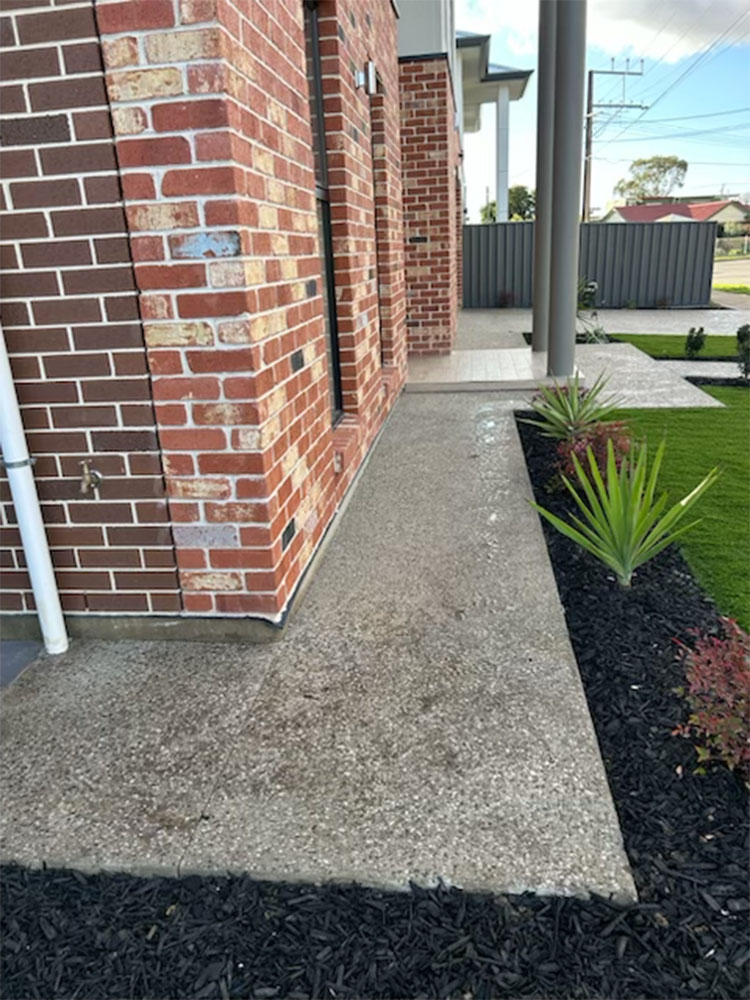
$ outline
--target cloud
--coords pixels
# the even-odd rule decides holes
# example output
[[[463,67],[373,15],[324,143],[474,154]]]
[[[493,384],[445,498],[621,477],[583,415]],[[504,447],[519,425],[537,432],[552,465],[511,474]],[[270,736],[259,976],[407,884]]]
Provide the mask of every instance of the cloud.
[[[645,57],[670,64],[695,54],[727,32],[721,43],[725,45],[747,44],[750,40],[750,9],[746,0],[646,0],[588,0],[587,42],[609,56]],[[498,35],[513,54],[522,57],[535,56],[537,49],[538,3],[534,0],[522,0],[514,3],[497,0],[456,0],[456,24],[459,29]],[[579,2],[579,0],[558,0],[558,2]]]

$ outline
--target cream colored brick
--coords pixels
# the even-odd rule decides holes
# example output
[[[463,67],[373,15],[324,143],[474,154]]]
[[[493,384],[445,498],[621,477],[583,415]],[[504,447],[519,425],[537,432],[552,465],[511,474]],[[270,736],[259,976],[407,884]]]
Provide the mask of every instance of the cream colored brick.
[[[285,200],[285,189],[283,184],[277,180],[269,179],[266,183],[266,191],[268,200],[278,204],[284,204]]]
[[[133,230],[146,231],[171,230],[175,228],[190,228],[198,225],[197,207],[194,203],[173,204],[169,203],[143,204],[127,207],[126,211],[130,225]]]
[[[137,134],[144,131],[147,126],[147,120],[145,112],[141,108],[135,107],[121,107],[112,109],[112,118],[114,131],[117,136]]]
[[[296,465],[292,473],[292,484],[295,489],[301,486],[308,474],[308,467],[306,462],[304,459]]]
[[[273,255],[288,255],[289,251],[289,245],[288,238],[285,234],[272,234],[271,240]]]
[[[154,324],[147,323],[144,327],[145,342],[148,347],[183,346],[204,346],[214,344],[213,332],[209,324],[201,322],[186,322],[184,323]]]
[[[311,376],[313,381],[317,381],[323,377],[324,372],[324,368],[322,360],[317,360],[311,367]]]
[[[224,343],[253,343],[262,340],[267,334],[265,322],[265,317],[259,317],[252,320],[232,321],[221,324],[219,328],[219,340]]]
[[[281,418],[278,414],[274,414],[262,427],[262,437],[264,446],[270,445],[279,435],[282,430]]]
[[[278,102],[274,100],[268,100],[268,117],[271,122],[276,125],[282,130],[286,130],[287,114],[285,108]]]
[[[300,550],[299,557],[299,564],[301,568],[306,565],[312,555],[314,546],[312,537],[308,537],[303,544]]]
[[[298,277],[298,264],[297,260],[289,258],[280,260],[280,264],[282,277],[286,279],[292,279]]]
[[[280,411],[287,402],[285,386],[279,386],[260,402],[259,407],[262,410],[264,419],[267,419]]]
[[[265,229],[276,229],[278,226],[278,210],[268,205],[261,205],[259,208],[259,227]]]
[[[298,446],[295,444],[285,452],[282,458],[281,465],[283,473],[286,477],[299,460],[299,453]]]
[[[243,428],[237,432],[237,443],[236,447],[240,450],[255,451],[260,449],[262,441],[262,435],[260,429],[256,428]]]
[[[138,64],[139,56],[137,39],[133,37],[121,37],[113,40],[103,40],[102,45],[102,55],[104,64],[107,69],[115,69]]]
[[[253,259],[244,261],[246,281],[248,285],[260,284],[265,282],[265,261],[261,259]]]
[[[241,590],[243,586],[243,580],[240,574],[220,572],[190,572],[184,571],[180,573],[180,581],[186,590],[199,591],[222,591]]]
[[[220,324],[218,330],[219,340],[223,343],[229,343],[233,344],[254,342],[255,338],[252,331],[252,326],[250,321],[228,321]]]
[[[210,283],[212,287],[238,287],[245,284],[245,274],[242,262],[238,261],[218,261],[209,265],[209,269]]]
[[[158,294],[144,295],[141,300],[143,314],[150,319],[167,319],[173,316],[171,296]]]
[[[213,27],[196,30],[160,32],[146,36],[145,45],[147,60],[151,63],[163,63],[180,62],[216,58],[220,55],[220,36],[217,28]]]
[[[263,260],[256,260],[240,261],[218,261],[209,265],[210,280],[213,287],[237,287],[262,283],[265,279],[265,268]]]
[[[216,18],[216,0],[180,0],[180,23],[196,23],[202,21],[208,21]]]
[[[206,404],[202,406],[202,416],[201,423],[208,426],[229,425],[241,424],[246,422],[244,405],[240,403],[236,403],[222,402],[224,403]]]
[[[191,478],[187,479],[173,478],[169,480],[169,491],[172,496],[183,498],[206,499],[226,498],[231,494],[229,483],[225,480],[202,478]]]
[[[238,450],[258,451],[267,447],[281,434],[281,421],[279,416],[275,415],[259,428],[243,428],[237,432],[236,445]]]
[[[171,96],[183,93],[183,82],[182,75],[179,69],[174,67],[159,69],[146,69],[112,73],[108,78],[108,85],[110,100],[114,102],[119,101],[133,101],[156,97]]]
[[[255,168],[261,172],[272,176],[274,172],[274,164],[272,154],[265,150],[256,146],[253,150],[253,164]]]

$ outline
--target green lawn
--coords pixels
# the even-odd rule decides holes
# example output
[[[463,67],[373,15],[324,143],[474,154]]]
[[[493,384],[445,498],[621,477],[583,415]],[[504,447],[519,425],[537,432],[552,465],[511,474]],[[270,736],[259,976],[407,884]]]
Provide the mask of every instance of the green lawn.
[[[744,628],[750,628],[750,390],[739,387],[704,387],[706,391],[726,405],[726,409],[644,409],[620,411],[615,418],[626,419],[636,437],[646,439],[653,450],[665,434],[667,443],[660,479],[661,488],[667,490],[672,503],[686,495],[715,464],[722,468],[721,478],[692,509],[703,520],[678,542],[695,575],[722,612],[736,618]]]
[[[685,337],[680,336],[651,334],[632,334],[618,333],[611,336],[618,341],[631,343],[654,358],[675,357],[684,357]],[[737,342],[735,336],[729,335],[708,334],[704,346],[699,355],[699,359],[706,359],[722,357],[737,358]]]
[[[739,294],[750,295],[750,285],[742,284],[726,284],[718,283],[713,285],[713,289],[717,290]]]

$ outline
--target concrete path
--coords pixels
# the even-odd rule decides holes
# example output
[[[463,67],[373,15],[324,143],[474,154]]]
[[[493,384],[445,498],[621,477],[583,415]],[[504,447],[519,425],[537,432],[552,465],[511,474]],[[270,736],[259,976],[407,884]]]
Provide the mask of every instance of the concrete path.
[[[523,337],[523,330],[530,329],[530,314],[520,322],[514,322],[517,313],[526,313],[526,310],[477,310],[460,310],[458,318],[458,325],[455,349],[457,351],[515,348],[520,349],[527,345]],[[513,317],[504,322],[506,315],[511,313]]]
[[[76,642],[61,659],[44,658],[22,674],[3,699],[2,837],[3,857],[92,868],[181,871],[235,869],[273,878],[350,879],[385,887],[444,881],[471,889],[634,895],[616,818],[537,516],[526,503],[531,493],[508,395],[405,395],[396,407],[305,598],[281,642],[265,647],[177,643]]]
[[[614,310],[600,309],[598,315],[601,324],[609,334],[626,333],[645,333],[672,334],[684,337],[692,326],[703,326],[706,333],[735,334],[739,325],[750,322],[750,298],[742,296],[745,301],[743,309],[708,309],[632,310],[624,309]],[[483,347],[508,346],[498,341],[504,336],[531,331],[531,309],[496,309],[492,310],[462,310],[459,322],[459,334],[457,347],[466,349],[471,338],[464,331],[464,324],[476,325],[488,342],[481,342]],[[493,329],[497,331],[498,342],[495,346],[490,341]]]
[[[750,309],[750,295],[743,293],[734,293],[720,290],[713,287],[711,297],[713,302],[724,309],[738,310],[746,314]]]
[[[498,391],[533,392],[539,384],[551,384],[554,380],[546,377],[547,363],[546,353],[533,353],[529,346],[488,349],[457,349],[449,355],[410,358],[407,385],[408,393],[442,393]],[[684,379],[683,374],[701,374],[697,369],[683,372],[663,361],[657,361],[631,344],[610,343],[601,345],[578,345],[576,349],[577,366],[585,383],[591,385],[601,374],[609,378],[607,391],[621,398],[623,406],[656,407],[719,407],[723,404]],[[475,310],[461,313],[460,337],[465,339],[477,330],[484,336],[495,319],[490,311],[477,319]]]
[[[683,378],[688,376],[699,377],[730,378],[738,378],[740,374],[737,363],[733,361],[726,362],[705,360],[689,361],[671,361],[667,360],[658,363],[667,366],[673,372]]]
[[[619,397],[623,407],[663,408],[682,407],[721,407],[724,405],[707,393],[685,380],[684,374],[698,375],[699,371],[692,368],[693,362],[687,362],[691,367],[690,372],[682,372],[678,367],[682,362],[657,361],[631,344],[623,343],[612,343],[600,345],[577,345],[576,350],[576,361],[586,385],[590,385],[602,374],[608,379],[606,393]]]

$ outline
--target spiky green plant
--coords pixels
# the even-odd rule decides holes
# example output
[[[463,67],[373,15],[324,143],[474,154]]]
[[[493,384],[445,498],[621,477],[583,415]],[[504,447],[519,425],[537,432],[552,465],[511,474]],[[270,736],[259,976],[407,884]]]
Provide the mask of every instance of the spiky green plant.
[[[538,395],[531,400],[531,405],[539,419],[524,419],[523,422],[539,427],[544,436],[560,440],[571,440],[600,422],[604,422],[620,403],[619,399],[611,396],[601,400],[601,394],[608,382],[602,374],[588,390],[580,386],[578,372],[572,379],[568,378],[565,385],[556,384],[552,387],[538,386]]]
[[[699,521],[694,521],[679,528],[675,527],[689,509],[718,478],[719,468],[713,468],[689,494],[664,513],[667,502],[666,491],[655,501],[657,480],[665,448],[665,440],[660,443],[649,473],[646,443],[640,446],[635,457],[626,456],[621,460],[619,473],[611,440],[608,444],[606,486],[591,448],[586,451],[591,476],[584,469],[574,452],[571,456],[584,497],[576,489],[564,475],[563,480],[584,519],[571,514],[569,524],[537,504],[531,504],[548,522],[614,571],[620,584],[629,588],[634,570],[655,556]]]

